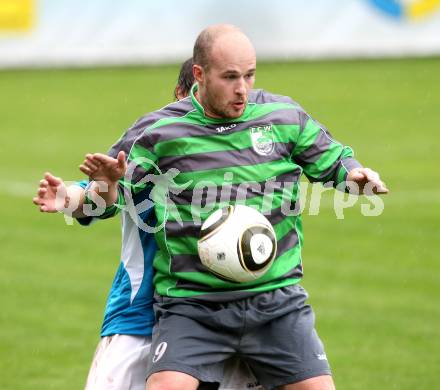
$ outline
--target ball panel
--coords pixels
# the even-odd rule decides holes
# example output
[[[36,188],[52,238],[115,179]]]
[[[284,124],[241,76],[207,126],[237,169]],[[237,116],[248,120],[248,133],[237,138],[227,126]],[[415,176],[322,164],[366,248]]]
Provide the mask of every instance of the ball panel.
[[[206,219],[201,228],[200,235],[200,239],[203,240],[207,239],[208,237],[212,235],[226,222],[229,217],[233,214],[234,208],[233,206],[229,206],[224,208],[217,210]]]
[[[240,263],[242,264],[243,268],[251,272],[264,271],[267,265],[269,265],[274,259],[276,252],[276,238],[273,229],[269,229],[269,226],[261,225],[255,225],[244,230],[238,242],[238,251]],[[261,239],[258,243],[256,250],[263,245],[263,249],[265,253],[269,253],[266,255],[266,260],[260,261],[261,256],[259,256],[259,260],[256,262],[252,250],[251,240],[255,237],[257,237],[261,235],[265,236],[271,242],[270,249],[268,246],[264,246],[264,243]]]
[[[270,257],[273,247],[271,239],[266,235],[258,233],[251,237],[250,244],[251,254],[253,259],[255,263],[260,264],[264,263]]]

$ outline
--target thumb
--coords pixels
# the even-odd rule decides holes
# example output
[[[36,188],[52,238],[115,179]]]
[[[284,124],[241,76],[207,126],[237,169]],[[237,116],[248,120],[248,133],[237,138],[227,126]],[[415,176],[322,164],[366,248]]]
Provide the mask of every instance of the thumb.
[[[56,177],[49,172],[46,172],[44,176],[47,181],[51,187],[52,186],[56,187],[59,186],[62,182],[62,180],[60,178]]]
[[[118,166],[123,167],[125,164],[125,153],[124,151],[120,151],[117,156],[118,164]]]
[[[122,175],[124,175],[127,169],[127,163],[125,157],[125,153],[124,151],[120,151],[117,156],[118,166],[118,168],[122,170],[123,171]]]

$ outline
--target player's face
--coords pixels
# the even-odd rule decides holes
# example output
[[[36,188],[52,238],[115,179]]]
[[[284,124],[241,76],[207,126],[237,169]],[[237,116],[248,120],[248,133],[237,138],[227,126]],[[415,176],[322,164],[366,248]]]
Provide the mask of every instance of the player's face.
[[[243,41],[240,36],[238,39],[221,39],[215,43],[211,51],[210,64],[209,68],[202,71],[203,75],[199,81],[199,96],[206,115],[215,118],[235,119],[242,115],[246,107],[248,96],[248,92],[252,88],[255,81],[256,61],[255,52],[253,48],[247,40]]]

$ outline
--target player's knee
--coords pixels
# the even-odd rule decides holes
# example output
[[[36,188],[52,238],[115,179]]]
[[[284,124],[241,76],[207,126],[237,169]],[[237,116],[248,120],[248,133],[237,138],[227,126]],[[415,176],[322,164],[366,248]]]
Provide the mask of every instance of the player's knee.
[[[324,375],[305,380],[297,383],[283,386],[279,389],[284,390],[335,390],[335,386],[332,377],[329,375]]]
[[[146,390],[180,390],[185,389],[192,390],[192,389],[196,390],[199,383],[197,379],[187,374],[179,372],[171,371],[163,371],[152,374],[148,379],[146,385]]]

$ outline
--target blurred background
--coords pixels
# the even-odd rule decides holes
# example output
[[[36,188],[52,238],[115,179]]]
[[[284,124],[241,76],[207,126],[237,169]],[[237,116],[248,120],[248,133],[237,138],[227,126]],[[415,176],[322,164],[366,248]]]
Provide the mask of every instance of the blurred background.
[[[378,217],[365,217],[360,205],[370,203],[363,197],[338,220],[333,208],[333,193],[324,193],[318,215],[312,215],[308,197],[304,208],[304,282],[317,315],[317,329],[325,344],[338,389],[436,389],[440,364],[440,233],[440,187],[438,170],[440,166],[440,0],[342,0],[288,1],[205,0],[119,1],[109,0],[0,0],[0,143],[3,160],[0,171],[3,182],[0,191],[0,389],[82,389],[99,335],[106,297],[119,262],[120,230],[118,217],[86,228],[66,224],[62,215],[41,215],[31,201],[45,170],[69,180],[83,179],[78,167],[87,152],[106,151],[138,117],[171,102],[180,62],[191,56],[194,39],[205,26],[221,22],[236,24],[253,39],[259,60],[256,87],[291,96],[331,131],[335,138],[353,147],[360,162],[380,172],[391,192],[384,199],[384,212]]]

